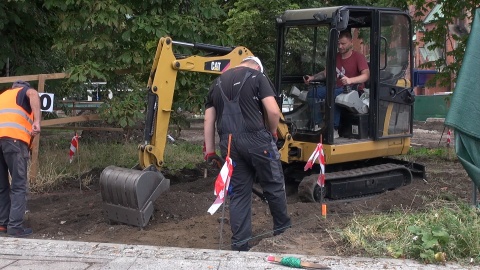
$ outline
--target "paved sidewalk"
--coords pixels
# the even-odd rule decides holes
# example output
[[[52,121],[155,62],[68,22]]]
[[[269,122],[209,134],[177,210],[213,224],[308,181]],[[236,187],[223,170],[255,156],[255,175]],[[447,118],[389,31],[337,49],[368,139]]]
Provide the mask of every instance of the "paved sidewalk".
[[[6,237],[0,237],[0,269],[10,270],[17,269],[23,270],[30,269],[34,270],[73,269],[127,269],[131,270],[156,269],[195,269],[216,270],[239,269],[256,269],[283,270],[291,268],[265,261],[268,255],[281,255],[255,252],[242,252],[162,247],[151,246],[84,242],[12,238]],[[408,260],[361,258],[351,257],[347,258],[330,256],[318,257],[295,255],[289,255],[300,258],[304,261],[317,263],[329,266],[332,270],[341,269],[363,270],[378,269],[419,269],[423,270],[444,269],[480,269],[474,267],[462,266],[450,263],[445,266],[433,265],[424,265],[414,261]]]

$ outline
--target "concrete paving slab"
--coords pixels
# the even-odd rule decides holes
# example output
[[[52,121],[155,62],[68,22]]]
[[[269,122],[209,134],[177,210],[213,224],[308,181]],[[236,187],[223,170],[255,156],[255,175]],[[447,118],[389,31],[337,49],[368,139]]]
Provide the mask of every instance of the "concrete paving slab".
[[[290,254],[271,254],[256,252],[241,252],[217,250],[178,248],[151,246],[82,242],[51,240],[4,238],[0,238],[0,269],[5,270],[16,269],[23,270],[30,269],[34,270],[69,269],[127,269],[131,270],[158,269],[166,270],[199,269],[211,270],[252,269],[285,270],[290,268],[265,261],[268,255],[283,256],[292,256],[300,258],[304,261],[317,263],[329,266],[333,270],[341,269],[350,270],[391,269],[402,270],[417,269],[421,270],[452,269],[480,269],[476,266],[467,266],[451,263],[444,265],[426,265],[410,260],[402,260],[378,258],[371,258],[324,256],[319,257]]]
[[[111,261],[102,268],[104,269],[132,269],[132,268],[137,262],[138,258],[136,257],[119,257],[121,258],[117,258]]]
[[[4,269],[7,266],[15,262],[15,260],[13,260],[5,259],[0,256],[0,269]]]
[[[19,260],[1,269],[10,270],[50,270],[54,269],[75,270],[82,270],[86,269],[90,267],[90,265],[86,263],[66,261],[48,261],[40,260],[42,261],[26,260]]]

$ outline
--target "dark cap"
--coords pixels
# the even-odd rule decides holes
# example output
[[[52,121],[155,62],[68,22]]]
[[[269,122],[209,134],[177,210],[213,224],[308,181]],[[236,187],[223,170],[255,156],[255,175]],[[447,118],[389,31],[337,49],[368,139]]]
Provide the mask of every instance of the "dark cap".
[[[12,86],[12,88],[21,87],[31,87],[29,83],[21,80],[17,80],[19,81],[15,81]]]

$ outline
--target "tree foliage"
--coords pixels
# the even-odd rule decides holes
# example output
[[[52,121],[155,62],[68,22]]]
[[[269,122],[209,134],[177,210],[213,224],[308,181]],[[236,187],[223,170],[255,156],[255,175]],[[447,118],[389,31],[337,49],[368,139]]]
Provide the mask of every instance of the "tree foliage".
[[[422,28],[423,24],[422,18],[427,15],[429,11],[433,9],[437,4],[441,4],[440,12],[435,15],[431,23],[435,24],[434,28],[424,32],[424,36],[423,40],[425,44],[429,44],[429,50],[439,49],[443,52],[441,57],[433,62],[428,62],[420,67],[435,69],[439,71],[431,81],[438,82],[443,86],[450,86],[456,79],[461,66],[468,38],[468,33],[461,34],[450,30],[451,26],[456,26],[461,21],[466,20],[469,22],[466,26],[470,26],[476,9],[479,5],[480,1],[461,1],[443,0],[432,2],[428,2],[425,0],[414,0],[413,2],[416,11],[414,15],[417,22],[417,27]],[[456,44],[452,50],[448,50],[448,45]],[[453,61],[447,61],[449,56],[453,57]]]
[[[245,46],[262,59],[268,75],[273,75],[276,35],[275,18],[288,9],[308,8],[325,6],[354,5],[399,7],[406,10],[409,4],[415,4],[418,15],[424,13],[436,3],[443,3],[442,16],[435,18],[438,27],[425,33],[425,41],[435,47],[445,49],[445,40],[449,25],[453,24],[458,17],[471,19],[475,8],[480,0],[457,2],[446,0],[434,2],[423,0],[402,1],[384,0],[334,0],[330,1],[284,0],[268,0],[262,1],[244,0],[158,0],[10,0],[0,2],[0,30],[4,41],[0,45],[0,65],[3,69],[2,76],[6,74],[6,62],[10,64],[9,75],[58,72],[65,70],[71,74],[69,86],[59,89],[58,96],[68,96],[75,92],[85,91],[84,83],[90,81],[107,81],[110,88],[127,88],[139,91],[139,85],[146,84],[159,38],[168,35],[176,41],[191,43],[195,42],[227,46]],[[173,108],[181,107],[186,110],[199,111],[213,76],[184,72],[178,75]],[[455,61],[446,64],[445,57],[437,60],[434,66],[442,68],[440,74],[447,84],[451,79],[451,73],[455,76],[460,66],[468,35],[462,36],[451,35],[458,44],[454,51],[444,53],[454,57]],[[194,49],[176,46],[176,53],[185,55],[204,54]]]
[[[248,47],[254,54],[259,56],[263,61],[266,68],[266,73],[270,75],[274,73],[267,70],[273,70],[275,55],[276,38],[275,17],[279,15],[286,9],[298,9],[299,5],[287,0],[269,0],[263,1],[245,0],[235,1],[234,6],[228,13],[229,17],[225,23],[227,27],[227,33],[232,36],[236,44]]]
[[[167,35],[176,40],[191,42],[199,41],[209,42],[226,40],[226,36],[217,28],[226,15],[220,7],[207,0],[153,0],[147,1],[125,0],[44,0],[46,8],[57,17],[61,22],[55,32],[54,49],[63,52],[71,62],[67,70],[71,74],[70,82],[81,83],[92,80],[108,81],[109,84],[118,83],[128,88],[131,84],[123,74],[132,74],[134,80],[146,83],[159,38]],[[195,88],[197,84],[189,80],[179,84],[179,89]],[[186,92],[182,92],[177,95],[182,99],[187,97],[182,97]]]
[[[263,1],[245,0],[237,0],[232,3],[228,14],[228,18],[225,23],[227,27],[227,33],[232,36],[236,44],[246,46],[255,54],[261,58],[266,69],[267,74],[272,75],[274,66],[277,33],[276,32],[276,18],[286,10],[306,8],[312,8],[321,7],[329,5],[338,5],[334,3],[329,4],[322,1],[307,1],[303,0],[299,1],[283,0],[278,1],[270,0]]]
[[[0,45],[0,76],[10,76],[27,74],[48,73],[60,70],[65,63],[64,58],[56,52],[52,52],[51,48],[52,44],[52,33],[58,20],[48,12],[43,5],[43,1],[39,0],[34,1],[16,0],[0,1],[0,35],[2,38]]]
[[[118,98],[112,99],[109,103],[104,103],[100,106],[99,113],[102,118],[108,123],[118,125],[123,128],[127,128],[135,126],[138,122],[144,119],[144,114],[146,106],[146,101],[144,96],[141,91],[123,91],[120,89],[114,91]]]

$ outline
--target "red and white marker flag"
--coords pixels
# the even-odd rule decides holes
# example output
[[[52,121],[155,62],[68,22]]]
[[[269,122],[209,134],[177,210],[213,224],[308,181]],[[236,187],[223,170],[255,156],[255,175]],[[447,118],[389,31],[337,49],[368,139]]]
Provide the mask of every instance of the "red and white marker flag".
[[[209,213],[213,215],[224,202],[225,200],[225,191],[229,192],[228,191],[231,176],[233,172],[233,167],[231,158],[227,156],[225,160],[226,161],[223,166],[219,174],[216,179],[215,184],[215,188],[214,193],[217,197],[213,204],[212,205],[208,210]]]
[[[203,153],[203,156],[206,162],[206,153],[207,155],[206,150],[206,144],[204,140],[203,147],[203,151],[202,149]]]
[[[319,143],[308,160],[304,168],[304,171],[308,171],[306,170],[311,169],[316,159],[318,159],[320,167],[320,173],[318,179],[318,183],[320,187],[324,187],[325,183],[325,158],[323,148],[323,144]]]
[[[77,150],[79,145],[78,142],[79,137],[76,133],[75,136],[72,138],[70,148],[69,154],[70,160],[70,164],[73,160],[73,157]]]
[[[451,142],[451,131],[452,130],[448,129],[447,134],[447,147],[449,147]]]

